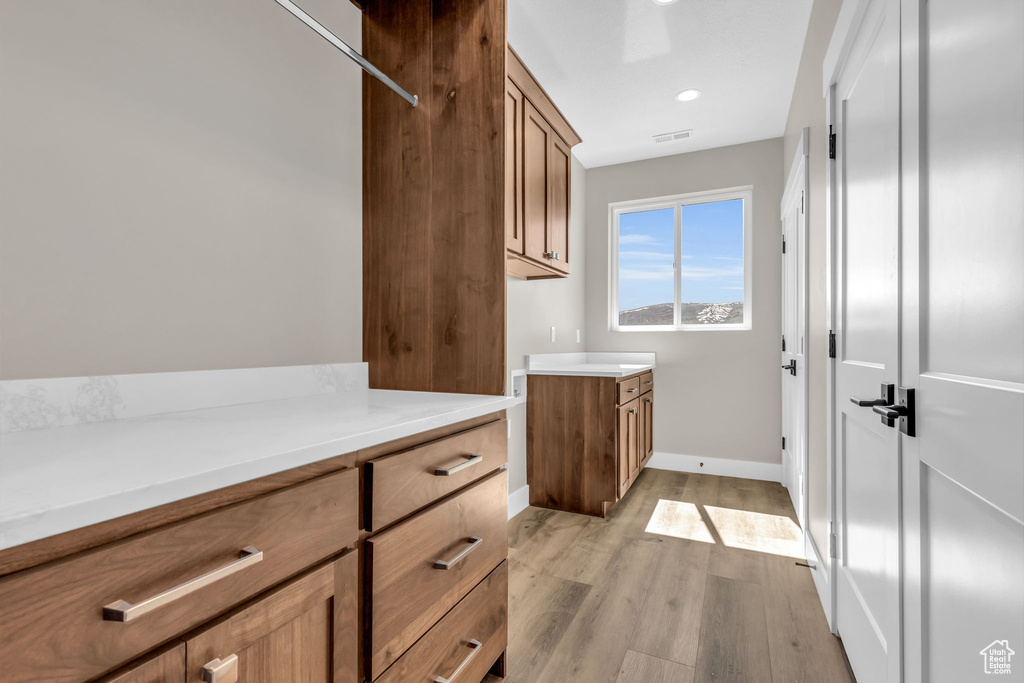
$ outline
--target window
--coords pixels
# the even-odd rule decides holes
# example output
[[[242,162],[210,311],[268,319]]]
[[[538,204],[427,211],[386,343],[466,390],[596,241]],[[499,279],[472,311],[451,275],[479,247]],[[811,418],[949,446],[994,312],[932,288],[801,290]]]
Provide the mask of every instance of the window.
[[[610,204],[612,238],[611,329],[625,331],[649,330],[751,329],[750,227],[751,188],[741,188],[710,193],[697,193],[657,199]]]

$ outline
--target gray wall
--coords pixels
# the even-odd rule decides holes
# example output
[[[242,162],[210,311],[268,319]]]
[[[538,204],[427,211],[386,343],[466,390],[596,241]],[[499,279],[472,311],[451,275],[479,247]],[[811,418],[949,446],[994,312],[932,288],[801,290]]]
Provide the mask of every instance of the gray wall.
[[[788,173],[804,127],[810,127],[810,142],[808,162],[810,193],[808,207],[808,358],[808,508],[810,532],[822,554],[822,560],[827,562],[827,525],[829,517],[827,507],[826,447],[827,399],[826,390],[828,321],[825,295],[827,255],[825,238],[827,229],[825,208],[827,152],[827,111],[822,89],[822,63],[841,5],[841,0],[815,0],[813,5],[785,133],[783,148],[783,183]]]
[[[570,253],[571,273],[568,278],[560,279],[529,281],[507,278],[507,335],[508,370],[525,368],[524,356],[528,354],[586,351],[585,309],[586,273],[585,247],[586,241],[585,217],[586,169],[573,156],[570,213]],[[512,426],[512,438],[509,443],[509,491],[515,491],[526,485],[526,405],[520,405],[508,411]],[[550,329],[556,326],[556,342],[550,342]],[[581,342],[576,342],[576,329],[580,330]]]
[[[657,352],[655,431],[655,451],[664,453],[774,463],[781,462],[781,374],[779,369],[781,324],[780,205],[783,184],[781,138],[587,170],[587,351]],[[753,327],[750,331],[609,332],[608,307],[609,279],[609,202],[753,185]]]
[[[206,0],[70,2],[54,0],[3,0],[0,13],[0,378],[8,379],[361,361],[361,130],[360,73],[355,66],[273,2],[210,2]],[[302,6],[358,48],[361,14],[346,0],[308,0]]]

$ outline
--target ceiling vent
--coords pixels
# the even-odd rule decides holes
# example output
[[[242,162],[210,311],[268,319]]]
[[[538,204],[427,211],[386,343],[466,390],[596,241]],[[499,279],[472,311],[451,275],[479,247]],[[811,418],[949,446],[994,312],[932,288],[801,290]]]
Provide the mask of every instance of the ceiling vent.
[[[693,131],[691,129],[656,135],[653,138],[656,143],[670,142],[676,140],[686,139],[692,137]]]

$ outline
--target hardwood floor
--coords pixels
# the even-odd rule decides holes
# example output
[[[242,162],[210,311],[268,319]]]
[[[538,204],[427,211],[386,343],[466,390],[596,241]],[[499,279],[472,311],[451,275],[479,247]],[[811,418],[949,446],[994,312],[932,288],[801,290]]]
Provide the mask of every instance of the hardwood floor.
[[[508,683],[688,683],[692,682],[839,683],[853,681],[839,640],[830,634],[808,569],[795,564],[803,545],[787,491],[776,483],[647,469],[607,520],[531,507],[509,522],[510,557]]]

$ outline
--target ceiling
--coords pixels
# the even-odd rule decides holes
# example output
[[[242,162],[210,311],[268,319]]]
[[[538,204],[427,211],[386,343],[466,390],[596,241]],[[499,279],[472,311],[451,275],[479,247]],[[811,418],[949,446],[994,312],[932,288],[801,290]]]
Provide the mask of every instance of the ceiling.
[[[508,0],[509,42],[584,140],[573,150],[578,159],[588,168],[772,138],[783,135],[813,0],[679,0],[662,6],[651,0]],[[692,138],[655,144],[652,136],[692,128]],[[677,102],[675,94],[689,88],[699,89],[703,95],[692,102]]]

